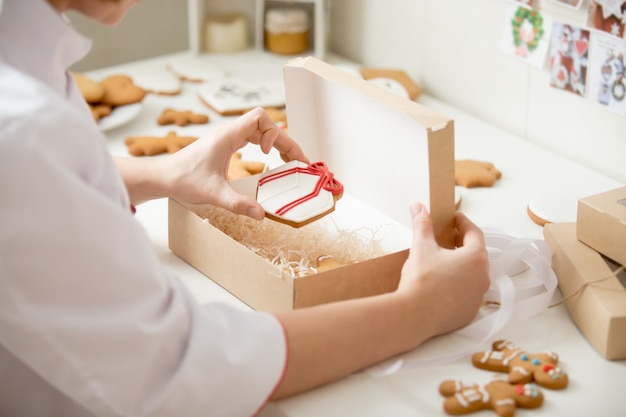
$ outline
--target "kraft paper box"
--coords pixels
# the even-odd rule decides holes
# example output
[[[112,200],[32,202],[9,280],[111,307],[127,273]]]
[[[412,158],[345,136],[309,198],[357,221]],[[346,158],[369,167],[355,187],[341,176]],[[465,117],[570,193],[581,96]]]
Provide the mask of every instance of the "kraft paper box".
[[[576,223],[555,223],[544,226],[544,236],[552,251],[552,266],[558,278],[559,286],[564,297],[568,297],[566,304],[571,317],[592,346],[605,358],[611,360],[626,359],[626,272],[618,270],[619,265],[578,240],[576,236]]]
[[[279,269],[212,225],[206,220],[203,207],[186,207],[171,199],[169,205],[169,246],[173,252],[253,308],[264,311],[284,311],[340,300],[374,295],[395,290],[410,244],[410,202],[421,201],[431,212],[438,242],[450,248],[454,243],[454,125],[452,120],[405,98],[401,97],[314,58],[298,58],[284,67],[289,133],[300,144],[311,161],[323,161],[344,185],[344,197],[338,201],[336,211],[352,210],[353,217],[368,210],[382,214],[409,235],[401,249],[396,248],[379,257],[308,276],[295,278]],[[239,180],[232,183],[236,188],[242,185]],[[369,226],[371,215],[362,226]]]
[[[581,199],[578,203],[577,222],[577,238],[604,255],[621,264],[626,265],[626,187],[622,187]]]

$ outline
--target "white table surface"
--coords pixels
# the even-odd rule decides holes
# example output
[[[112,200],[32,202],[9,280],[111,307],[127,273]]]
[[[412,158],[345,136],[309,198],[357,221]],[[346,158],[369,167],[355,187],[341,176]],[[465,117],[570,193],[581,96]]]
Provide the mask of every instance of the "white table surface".
[[[527,202],[538,193],[555,190],[571,190],[584,196],[622,186],[620,182],[602,175],[483,122],[431,97],[422,96],[419,102],[454,119],[456,159],[474,159],[492,162],[504,174],[494,187],[487,188],[459,189],[462,197],[461,210],[481,227],[493,227],[532,238],[542,238],[542,228],[531,221],[526,212]],[[508,339],[530,352],[552,350],[559,354],[562,367],[569,373],[570,385],[563,391],[544,390],[545,402],[539,410],[517,410],[516,416],[590,416],[609,417],[626,415],[626,395],[621,384],[626,382],[626,361],[608,361],[602,358],[585,339],[571,320],[563,304],[524,321],[506,327],[496,337]],[[406,371],[380,378],[361,373],[304,394],[268,405],[261,415],[265,417],[272,416],[314,417],[325,416],[430,416],[445,415],[442,409],[443,399],[437,392],[439,383],[447,378],[483,382],[491,378],[491,373],[473,368],[468,357],[445,365]],[[170,96],[150,94],[145,98],[139,115],[127,124],[106,132],[112,154],[125,155],[124,137],[134,135],[160,135],[174,129],[180,134],[199,135],[229,119],[211,112],[198,98],[195,92],[200,84],[185,82],[179,95]],[[139,205],[136,218],[146,229],[162,262],[184,282],[200,302],[220,301],[247,308],[244,304],[168,250],[167,237],[167,200],[158,200]],[[156,118],[166,106],[208,113],[212,121],[207,125],[188,126],[184,128],[156,125]],[[213,58],[236,73],[239,69],[249,71],[260,59],[266,69],[274,65],[279,72],[283,59],[249,52],[234,56],[220,55]],[[131,63],[89,72],[95,78],[112,73],[119,73],[140,63]],[[179,54],[142,61],[141,65],[165,66]],[[330,62],[351,70],[357,67],[338,58],[330,58]],[[480,416],[496,415],[491,410],[472,414]],[[450,344],[458,343],[451,336]]]

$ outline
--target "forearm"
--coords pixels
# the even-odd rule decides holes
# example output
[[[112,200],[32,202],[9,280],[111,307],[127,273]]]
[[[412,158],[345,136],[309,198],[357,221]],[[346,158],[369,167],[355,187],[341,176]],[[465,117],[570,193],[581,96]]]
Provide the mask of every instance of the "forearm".
[[[163,166],[165,161],[160,158],[143,158],[115,157],[115,162],[124,182],[130,197],[131,204],[136,205],[146,201],[169,196],[168,170]]]
[[[381,361],[389,357],[412,349],[431,336],[431,330],[424,315],[415,312],[416,307],[421,309],[401,293],[390,293],[377,296],[318,306],[312,308],[277,314],[285,329],[289,349],[287,366],[285,376],[272,399],[277,399],[293,395],[336,380]]]

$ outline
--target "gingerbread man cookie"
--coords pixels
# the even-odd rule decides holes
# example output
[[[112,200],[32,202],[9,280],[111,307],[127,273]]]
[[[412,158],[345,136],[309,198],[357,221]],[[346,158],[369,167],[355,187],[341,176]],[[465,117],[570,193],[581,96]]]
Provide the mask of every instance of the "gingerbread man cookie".
[[[472,363],[478,368],[492,371],[508,373],[508,381],[513,384],[522,384],[535,381],[540,386],[551,389],[561,389],[566,387],[568,383],[568,376],[558,365],[558,355],[552,352],[547,352],[535,354],[528,353],[517,347],[509,341],[504,340],[500,340],[492,343],[492,350],[476,353],[472,357]]]
[[[451,415],[459,415],[492,408],[500,417],[512,417],[517,407],[524,408],[537,408],[543,404],[543,395],[535,383],[530,383],[513,385],[503,380],[496,379],[485,384],[471,383],[465,383],[455,380],[447,380],[441,383],[439,389],[440,394],[446,397],[443,408],[445,412]]]
[[[500,171],[496,169],[492,163],[488,162],[472,160],[455,160],[455,181],[456,185],[460,185],[467,188],[478,187],[489,187],[495,184],[496,180],[500,179],[502,175]]]
[[[324,255],[326,256],[321,256],[317,258],[317,264],[316,268],[317,272],[323,272],[344,266],[345,265],[339,262],[329,255]]]
[[[230,181],[261,173],[265,170],[265,165],[263,162],[253,161],[246,161],[242,160],[242,156],[240,152],[237,152],[231,156],[230,162],[228,170],[228,179]]]
[[[202,114],[194,113],[190,111],[180,111],[169,108],[164,110],[157,120],[158,125],[163,125],[176,124],[179,126],[185,126],[188,124],[204,124],[208,123],[209,119],[207,115]]]
[[[192,137],[178,136],[174,131],[170,131],[165,137],[158,137],[142,136],[128,137],[124,140],[130,154],[136,156],[150,156],[165,153],[173,153],[194,142],[198,138]]]

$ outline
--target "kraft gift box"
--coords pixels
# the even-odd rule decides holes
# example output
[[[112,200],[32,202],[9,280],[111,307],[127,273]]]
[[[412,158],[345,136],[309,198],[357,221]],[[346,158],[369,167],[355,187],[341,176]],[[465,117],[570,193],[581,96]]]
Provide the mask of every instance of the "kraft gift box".
[[[432,214],[436,236],[441,245],[451,248],[454,244],[454,124],[451,119],[314,58],[295,59],[284,67],[284,77],[290,136],[297,140],[311,161],[324,161],[344,187],[344,197],[337,202],[335,213],[348,211],[348,217],[363,219],[363,228],[392,223],[402,238],[388,238],[391,249],[380,256],[308,276],[294,277],[279,269],[212,225],[205,206],[185,206],[174,200],[169,201],[169,246],[173,252],[254,309],[273,312],[295,309],[334,301],[379,294],[395,290],[410,244],[410,225],[409,204],[414,201],[423,202]],[[254,187],[249,185],[258,179],[250,177],[231,183],[241,192],[254,196]]]
[[[552,266],[558,278],[560,289],[566,300],[566,305],[572,319],[593,347],[605,358],[611,360],[626,359],[626,272],[619,269],[621,265],[604,256],[578,239],[576,223],[554,223],[544,226],[544,236],[552,251]]]
[[[623,265],[626,264],[626,187],[622,187],[580,199],[578,203],[577,218],[577,235],[578,239],[602,254]]]

